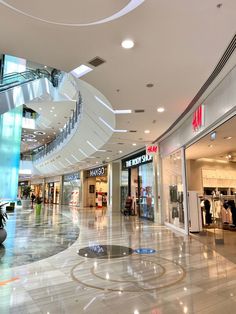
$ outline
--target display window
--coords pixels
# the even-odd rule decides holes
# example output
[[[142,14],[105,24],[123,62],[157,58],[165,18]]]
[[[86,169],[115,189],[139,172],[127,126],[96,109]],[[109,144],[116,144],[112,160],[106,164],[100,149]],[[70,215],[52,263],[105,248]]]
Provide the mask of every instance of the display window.
[[[165,211],[165,221],[174,225],[179,228],[185,228],[184,221],[185,220],[184,213],[183,190],[183,181],[182,154],[181,150],[180,150],[162,159],[163,186],[163,203]]]
[[[84,184],[84,206],[89,207],[95,207],[100,208],[107,207],[108,184],[107,175],[107,168],[106,166],[102,166],[100,167],[91,169],[84,172],[85,181]]]
[[[154,221],[154,198],[153,191],[154,181],[153,169],[152,156],[146,155],[145,150],[139,153],[122,160],[121,187],[121,211],[126,215],[136,215],[142,218]]]
[[[198,211],[199,215],[194,215],[194,211],[192,210],[193,202],[189,203],[190,215],[191,224],[196,224],[196,231],[206,230],[209,232],[215,232],[223,229],[231,231],[236,231],[236,146],[236,116],[234,116],[198,141],[186,149],[187,184],[189,194],[195,194],[194,203],[195,212]],[[190,232],[192,228],[190,225]]]
[[[63,187],[62,204],[66,205],[75,206],[79,206],[80,204],[80,195],[81,185],[80,174],[78,171],[77,173],[67,174],[69,175],[64,175],[63,180]]]

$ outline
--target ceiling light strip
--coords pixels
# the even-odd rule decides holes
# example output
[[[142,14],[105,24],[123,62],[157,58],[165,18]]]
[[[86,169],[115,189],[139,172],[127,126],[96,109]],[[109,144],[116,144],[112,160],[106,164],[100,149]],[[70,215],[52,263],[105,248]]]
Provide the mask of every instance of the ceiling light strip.
[[[112,128],[103,118],[99,117],[99,120],[105,124],[108,128],[114,132],[121,133],[125,133],[129,131],[126,130],[120,130],[116,129],[118,130]]]
[[[86,157],[90,157],[81,149],[78,150]]]

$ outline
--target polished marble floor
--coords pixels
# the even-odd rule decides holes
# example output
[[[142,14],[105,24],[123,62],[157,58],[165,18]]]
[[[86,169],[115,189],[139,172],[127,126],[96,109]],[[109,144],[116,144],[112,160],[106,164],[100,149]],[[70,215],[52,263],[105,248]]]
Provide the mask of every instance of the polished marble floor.
[[[58,212],[72,228],[79,228],[79,237],[74,243],[55,255],[24,265],[12,267],[0,266],[0,313],[43,313],[47,314],[74,313],[94,313],[113,314],[124,313],[139,314],[143,313],[156,314],[164,314],[197,313],[201,314],[236,313],[236,271],[235,264],[198,240],[192,237],[187,237],[147,221],[140,221],[134,216],[126,217],[108,210],[84,209],[55,208],[51,210]],[[107,245],[113,245],[130,248],[134,250],[140,248],[150,248],[156,251],[151,254],[140,254],[134,253],[114,258],[92,258],[77,254],[81,249],[86,248],[94,252]]]

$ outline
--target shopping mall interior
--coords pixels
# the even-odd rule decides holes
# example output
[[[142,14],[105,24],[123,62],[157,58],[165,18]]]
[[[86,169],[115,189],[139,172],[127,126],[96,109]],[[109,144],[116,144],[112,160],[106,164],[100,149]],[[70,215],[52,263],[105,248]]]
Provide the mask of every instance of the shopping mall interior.
[[[217,1],[115,0],[24,1],[0,0],[0,260],[0,314],[28,313],[57,314],[63,313],[172,314],[233,314],[236,302],[236,24],[236,4],[234,0]]]

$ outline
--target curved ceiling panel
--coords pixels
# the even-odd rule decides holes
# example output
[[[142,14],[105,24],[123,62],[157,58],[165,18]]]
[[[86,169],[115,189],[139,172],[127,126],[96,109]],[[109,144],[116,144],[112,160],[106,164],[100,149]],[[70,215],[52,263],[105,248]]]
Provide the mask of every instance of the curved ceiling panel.
[[[146,0],[101,0],[97,1],[91,0],[71,0],[64,2],[59,2],[55,0],[48,1],[46,0],[42,0],[37,2],[29,0],[24,0],[20,1],[14,0],[0,0],[0,3],[19,13],[42,22],[59,25],[68,26],[87,26],[105,23],[119,18],[133,10],[144,2]]]

